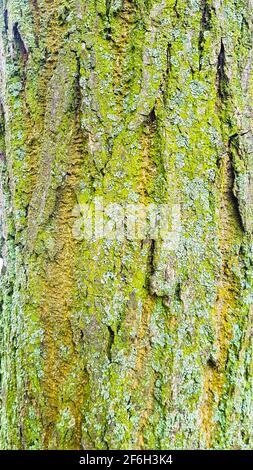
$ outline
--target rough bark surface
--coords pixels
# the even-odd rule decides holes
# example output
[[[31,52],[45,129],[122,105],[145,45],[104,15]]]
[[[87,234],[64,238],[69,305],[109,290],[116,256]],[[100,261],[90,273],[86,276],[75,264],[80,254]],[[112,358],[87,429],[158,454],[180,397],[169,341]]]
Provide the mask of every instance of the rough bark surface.
[[[252,276],[253,182],[253,147],[252,0],[0,0],[0,74],[1,255],[2,259],[0,344],[1,418],[0,447],[4,449],[189,449],[193,448],[248,449],[253,447]],[[76,205],[94,201],[95,196],[110,202],[181,204],[181,226],[179,249],[172,251],[160,240],[137,241],[77,240],[73,235]]]

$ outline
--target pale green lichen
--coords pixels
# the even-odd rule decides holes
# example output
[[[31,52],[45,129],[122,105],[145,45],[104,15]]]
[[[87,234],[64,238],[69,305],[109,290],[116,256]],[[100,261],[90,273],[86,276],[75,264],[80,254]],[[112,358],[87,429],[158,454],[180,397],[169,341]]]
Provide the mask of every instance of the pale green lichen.
[[[252,46],[251,8],[246,0],[224,2],[172,0],[110,1],[37,1],[5,0],[0,3],[1,53],[1,107],[0,138],[3,271],[1,277],[1,448],[50,449],[94,448],[99,449],[252,448],[252,339],[250,334],[252,317],[252,121],[250,104],[253,94],[251,62]],[[180,204],[182,223],[179,246],[174,252],[161,240],[132,241],[75,240],[72,231],[76,204],[93,203],[96,197],[103,197],[106,203]]]

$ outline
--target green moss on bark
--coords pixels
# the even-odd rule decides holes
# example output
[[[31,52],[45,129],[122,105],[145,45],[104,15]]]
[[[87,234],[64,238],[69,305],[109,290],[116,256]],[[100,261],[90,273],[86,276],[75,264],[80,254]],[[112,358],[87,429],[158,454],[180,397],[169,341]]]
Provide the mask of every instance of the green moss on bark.
[[[1,115],[0,128],[2,255],[5,264],[1,274],[1,448],[50,449],[79,449],[252,448],[252,392],[252,186],[252,47],[251,4],[245,0],[217,2],[208,0],[118,1],[35,1],[6,0],[0,3],[1,55]],[[72,231],[76,204],[92,203],[96,197],[103,197],[106,203],[179,204],[181,209],[180,245],[174,252],[161,240],[132,241],[76,240]]]

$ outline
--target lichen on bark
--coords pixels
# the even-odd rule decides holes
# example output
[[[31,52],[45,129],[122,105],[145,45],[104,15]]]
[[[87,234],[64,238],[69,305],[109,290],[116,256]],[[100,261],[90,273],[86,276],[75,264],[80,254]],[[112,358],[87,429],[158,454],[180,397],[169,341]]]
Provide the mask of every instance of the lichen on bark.
[[[252,445],[253,394],[252,385],[252,222],[253,218],[252,113],[253,86],[252,67],[252,2],[248,0],[53,0],[1,0],[0,5],[0,74],[1,257],[2,261],[1,284],[0,355],[1,359],[0,445],[1,449],[251,449]],[[73,235],[76,204],[92,203],[100,197],[107,203],[179,205],[181,214],[180,242],[174,252],[161,240],[78,240]]]

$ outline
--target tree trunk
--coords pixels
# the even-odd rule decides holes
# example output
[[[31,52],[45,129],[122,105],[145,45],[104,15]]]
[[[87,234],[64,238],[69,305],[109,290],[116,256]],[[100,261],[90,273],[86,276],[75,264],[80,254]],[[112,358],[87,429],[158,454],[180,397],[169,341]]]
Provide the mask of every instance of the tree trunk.
[[[253,147],[252,0],[1,0],[0,5],[1,120],[0,125],[1,202],[1,372],[1,421],[0,448],[7,449],[248,449],[253,447],[252,332],[252,310]],[[117,224],[119,207],[169,207],[169,223],[166,236],[133,236],[129,232],[122,237],[102,236],[96,226],[91,238],[84,233],[91,207],[92,218],[101,203],[106,207],[105,221]]]

